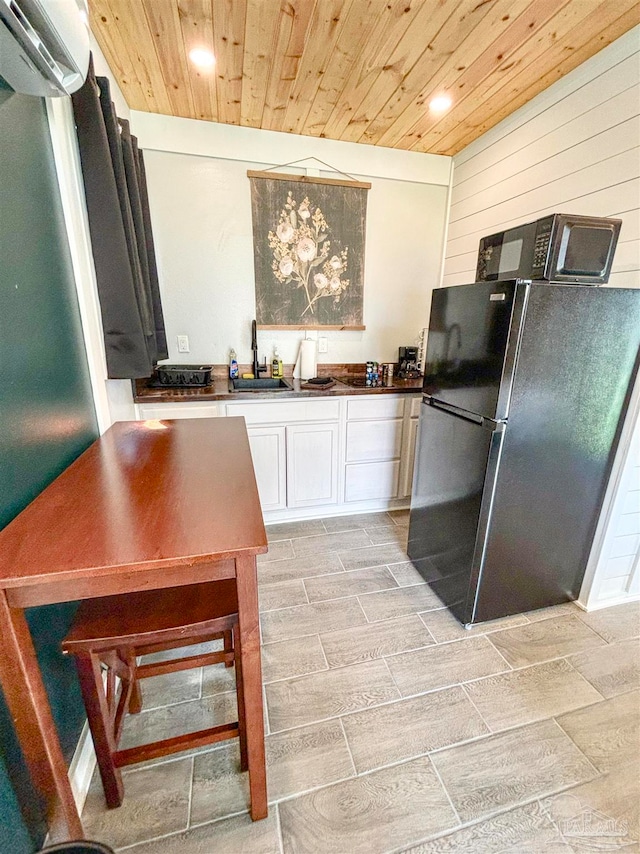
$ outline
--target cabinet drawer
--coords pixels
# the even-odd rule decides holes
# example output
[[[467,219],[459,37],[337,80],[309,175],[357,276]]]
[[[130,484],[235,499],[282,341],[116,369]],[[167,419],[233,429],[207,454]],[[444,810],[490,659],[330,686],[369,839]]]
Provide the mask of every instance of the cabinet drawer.
[[[398,493],[399,472],[400,462],[396,461],[352,464],[346,466],[345,487],[345,502],[375,499],[388,499],[395,498]]]
[[[418,397],[412,397],[410,401],[410,417],[418,417],[420,413],[420,408],[422,401],[422,396]]]
[[[226,403],[226,416],[243,416],[248,424],[266,424],[277,423],[286,424],[299,421],[325,421],[338,420],[340,403],[337,399],[330,400],[307,400],[301,401],[289,400],[248,403]]]
[[[371,460],[390,460],[400,457],[402,440],[402,419],[391,419],[382,421],[356,421],[347,423],[346,458],[347,463]]]
[[[178,403],[176,404],[139,404],[139,412],[140,420],[154,420],[215,417],[221,415],[221,406],[218,404],[200,403],[184,404]]]
[[[362,419],[369,419],[402,418],[404,410],[404,400],[401,398],[388,396],[368,397],[363,397],[349,400],[347,407],[347,420]]]

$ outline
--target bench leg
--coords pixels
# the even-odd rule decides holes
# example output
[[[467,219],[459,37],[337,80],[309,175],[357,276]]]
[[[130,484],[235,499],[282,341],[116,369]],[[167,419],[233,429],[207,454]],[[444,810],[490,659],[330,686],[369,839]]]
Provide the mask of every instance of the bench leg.
[[[98,657],[94,654],[81,654],[76,654],[76,662],[84,703],[93,740],[107,806],[112,809],[121,805],[124,793],[121,772],[113,763],[113,757],[116,747],[110,721],[110,716],[102,680],[102,673]]]

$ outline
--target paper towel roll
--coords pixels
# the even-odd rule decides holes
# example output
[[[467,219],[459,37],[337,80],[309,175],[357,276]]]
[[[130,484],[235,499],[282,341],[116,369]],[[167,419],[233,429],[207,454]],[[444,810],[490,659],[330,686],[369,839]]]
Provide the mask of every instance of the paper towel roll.
[[[316,349],[317,341],[310,339],[303,339],[300,344],[300,379],[307,380],[316,376]]]

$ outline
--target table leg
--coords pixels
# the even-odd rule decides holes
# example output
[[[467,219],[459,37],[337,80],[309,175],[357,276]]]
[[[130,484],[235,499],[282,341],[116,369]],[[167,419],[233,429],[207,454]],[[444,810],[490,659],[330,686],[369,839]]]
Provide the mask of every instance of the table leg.
[[[46,800],[48,824],[51,842],[82,838],[84,834],[69,782],[66,767],[28,626],[22,609],[11,608],[8,603],[5,589],[0,592],[0,682],[33,783]]]
[[[236,558],[236,575],[238,600],[240,652],[242,659],[242,674],[243,678],[250,793],[250,813],[253,820],[261,819],[267,816],[267,798],[261,665],[260,652],[260,639],[256,560],[254,555]]]

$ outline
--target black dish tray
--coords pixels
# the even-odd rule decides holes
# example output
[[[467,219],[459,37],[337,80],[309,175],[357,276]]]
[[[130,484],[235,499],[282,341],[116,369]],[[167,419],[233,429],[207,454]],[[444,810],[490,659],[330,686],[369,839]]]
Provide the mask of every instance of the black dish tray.
[[[335,384],[335,380],[331,376],[327,377],[316,377],[308,379],[306,382],[311,385],[320,387],[331,384],[331,383]]]
[[[166,387],[179,387],[183,388],[196,387],[203,387],[209,385],[211,381],[212,366],[184,365],[158,365],[154,374],[148,382],[148,386],[153,388]]]

